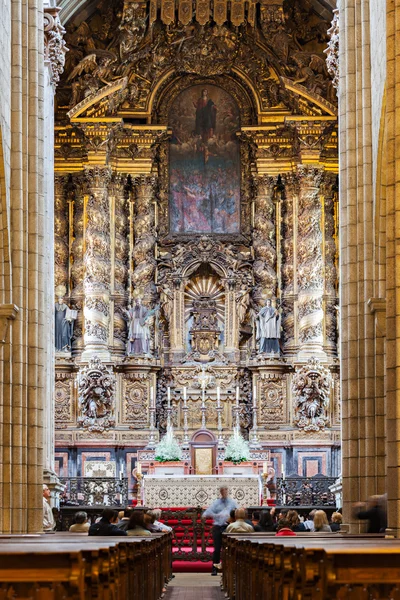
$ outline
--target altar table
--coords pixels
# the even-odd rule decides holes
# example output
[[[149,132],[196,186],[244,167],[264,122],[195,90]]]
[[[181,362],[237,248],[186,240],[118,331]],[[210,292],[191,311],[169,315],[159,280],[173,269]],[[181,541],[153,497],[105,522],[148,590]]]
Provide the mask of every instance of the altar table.
[[[234,499],[239,506],[259,506],[261,499],[261,478],[257,475],[246,475],[228,476],[210,475],[206,476],[198,475],[189,475],[185,476],[175,475],[146,475],[143,479],[143,502],[145,506],[154,507],[167,507],[207,506],[220,496],[219,490],[223,485],[228,487],[230,497]]]

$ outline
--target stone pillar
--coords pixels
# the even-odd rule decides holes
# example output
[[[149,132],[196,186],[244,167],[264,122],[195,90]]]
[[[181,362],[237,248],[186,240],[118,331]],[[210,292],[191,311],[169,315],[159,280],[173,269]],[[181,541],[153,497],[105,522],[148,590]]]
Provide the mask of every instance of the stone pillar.
[[[297,274],[298,296],[299,360],[313,356],[323,358],[325,354],[323,347],[324,338],[323,333],[324,309],[323,305],[324,283],[324,272],[321,193],[320,189],[323,173],[322,169],[301,165],[298,169],[299,185],[297,247]]]
[[[388,461],[393,468],[388,479],[389,525],[396,528],[398,523],[398,515],[400,471],[398,467],[399,428],[398,423],[398,372],[388,386],[385,408],[375,397],[375,364],[374,316],[370,311],[367,300],[374,296],[374,271],[373,256],[374,234],[371,114],[371,66],[369,16],[372,3],[367,0],[343,0],[340,7],[339,137],[340,141],[340,224],[341,362],[340,366],[342,399],[343,501],[344,523],[350,523],[352,532],[359,531],[360,524],[354,517],[352,506],[353,502],[366,501],[371,494],[384,493],[382,473],[384,466],[376,458],[378,447],[375,428],[378,423],[384,436],[385,428],[382,412],[386,409],[390,415],[386,423],[386,436],[391,449],[386,448]],[[397,362],[398,328],[395,317],[396,307],[393,302],[390,313],[393,318],[387,321],[387,334],[392,336],[392,347],[388,349],[387,359],[394,366]],[[396,217],[388,211],[390,226],[395,227]],[[387,171],[394,175],[394,165],[388,158]],[[396,283],[395,261],[389,280]],[[388,240],[386,247],[393,252],[396,245]],[[398,195],[397,189],[392,199],[395,207]],[[389,85],[387,96],[389,106],[391,99]],[[390,73],[397,73],[394,64]],[[396,126],[394,116],[391,122]]]
[[[253,268],[258,287],[257,296],[266,295],[275,296],[277,279],[276,266],[277,259],[276,244],[275,217],[274,189],[276,182],[276,178],[264,176],[258,179],[257,192],[255,202],[254,213],[253,245],[255,253],[255,259]]]
[[[155,211],[155,190],[156,178],[153,176],[143,176],[135,180],[135,199],[134,222],[134,245],[132,254],[133,264],[132,283],[133,293],[150,303],[154,296],[155,292],[154,275],[155,275],[156,263],[154,255],[156,239],[154,235]]]
[[[44,384],[44,395],[47,404],[44,414],[44,446],[43,450],[44,468],[44,481],[49,487],[52,494],[53,504],[58,504],[57,493],[62,488],[54,471],[54,425],[55,409],[54,405],[55,391],[54,365],[55,361],[54,332],[54,292],[56,280],[68,290],[68,262],[69,258],[68,239],[68,216],[66,200],[66,191],[67,177],[57,177],[53,187],[54,161],[54,153],[48,150],[54,147],[54,93],[65,63],[66,44],[63,38],[65,31],[61,24],[58,14],[60,9],[55,7],[46,7],[44,11],[44,60],[45,66],[44,89],[44,157],[43,182],[45,207],[44,211],[45,267],[46,290],[44,296],[45,332],[44,346],[46,370]],[[53,257],[56,256],[56,279]]]
[[[283,307],[282,314],[282,322],[284,349],[285,353],[294,353],[298,343],[298,333],[297,320],[295,317],[297,313],[297,281],[294,276],[297,266],[295,248],[297,237],[297,215],[298,181],[297,176],[293,174],[288,174],[283,177],[284,189],[281,207],[281,266],[282,300]]]
[[[111,219],[112,228],[111,233],[111,257],[112,261],[111,284],[111,337],[113,348],[113,354],[125,355],[126,347],[126,323],[122,314],[122,308],[126,308],[128,276],[129,246],[128,228],[129,206],[127,185],[128,181],[127,176],[114,173],[110,187]]]
[[[109,343],[110,300],[111,260],[110,227],[110,210],[108,194],[108,187],[111,177],[111,169],[106,166],[96,166],[85,169],[85,177],[87,181],[89,196],[84,208],[84,221],[85,225],[84,236],[85,247],[84,256],[85,273],[83,286],[84,290],[84,349],[81,359],[85,361],[96,355],[103,361],[110,360]]]
[[[400,469],[399,458],[400,436],[400,354],[399,338],[400,334],[400,250],[399,246],[400,200],[400,184],[399,179],[400,149],[399,145],[400,131],[400,76],[398,66],[398,51],[400,40],[399,24],[400,14],[400,0],[389,0],[386,4],[387,41],[386,120],[387,185],[386,192],[386,230],[387,234],[386,247],[386,389],[386,435],[388,527],[396,531],[396,535],[400,538]]]

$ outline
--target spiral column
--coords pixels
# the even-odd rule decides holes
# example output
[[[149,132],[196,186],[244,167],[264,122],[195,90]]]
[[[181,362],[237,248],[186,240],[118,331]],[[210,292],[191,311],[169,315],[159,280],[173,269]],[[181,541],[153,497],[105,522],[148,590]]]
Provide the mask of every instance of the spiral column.
[[[143,176],[135,179],[134,231],[134,242],[132,254],[133,264],[132,282],[133,292],[137,295],[149,301],[153,296],[155,292],[154,277],[156,266],[154,251],[156,240],[154,233],[155,215],[154,207],[156,176]]]
[[[323,348],[324,338],[323,332],[324,310],[323,302],[324,290],[324,272],[322,207],[320,186],[323,178],[323,169],[302,165],[298,169],[299,187],[298,210],[297,270],[298,304],[299,354],[299,358],[305,358],[309,356],[326,356]]]
[[[111,232],[112,266],[111,280],[112,296],[111,303],[112,307],[111,314],[111,323],[113,352],[121,355],[125,355],[126,341],[126,324],[122,314],[122,309],[126,307],[128,275],[129,248],[128,227],[129,207],[128,192],[127,188],[128,178],[126,175],[118,174],[114,174],[110,186],[110,207],[112,214],[111,222],[113,223],[113,229]]]
[[[257,182],[257,192],[255,201],[254,214],[253,245],[255,253],[255,259],[253,268],[258,287],[257,294],[261,300],[262,295],[275,295],[277,279],[276,268],[277,257],[276,246],[275,215],[274,190],[277,178],[265,176],[259,178]]]
[[[109,343],[110,299],[111,267],[110,218],[110,209],[108,193],[108,188],[111,178],[111,169],[106,166],[96,166],[85,169],[85,177],[87,182],[89,195],[84,208],[84,222],[86,226],[84,233],[84,262],[85,272],[83,284],[84,298],[84,350],[82,354],[82,360],[89,360],[94,354],[105,360],[110,360]]]
[[[60,286],[64,287],[67,292],[68,289],[68,273],[69,251],[69,221],[67,197],[67,192],[68,176],[62,175],[57,175],[54,181],[54,234],[55,256],[55,286],[56,290]]]
[[[297,205],[299,190],[299,182],[296,174],[288,174],[283,177],[284,191],[281,203],[281,214],[282,218],[281,227],[281,270],[282,292],[282,322],[284,346],[285,353],[292,353],[297,349],[298,338],[296,318],[297,306],[297,281],[295,277],[297,263],[295,250],[296,246],[297,234],[296,219],[297,221]]]

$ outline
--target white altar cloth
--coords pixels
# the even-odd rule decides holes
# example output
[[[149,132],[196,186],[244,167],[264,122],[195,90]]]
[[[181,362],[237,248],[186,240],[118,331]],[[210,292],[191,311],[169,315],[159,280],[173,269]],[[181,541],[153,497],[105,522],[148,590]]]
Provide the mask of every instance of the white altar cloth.
[[[213,500],[219,497],[219,488],[225,484],[229,489],[229,495],[236,501],[239,506],[259,506],[261,498],[261,478],[257,475],[236,476],[212,475],[207,476],[195,475],[187,475],[183,476],[177,475],[168,476],[158,475],[145,475],[143,479],[143,501],[145,506],[154,507],[186,507],[209,506]]]

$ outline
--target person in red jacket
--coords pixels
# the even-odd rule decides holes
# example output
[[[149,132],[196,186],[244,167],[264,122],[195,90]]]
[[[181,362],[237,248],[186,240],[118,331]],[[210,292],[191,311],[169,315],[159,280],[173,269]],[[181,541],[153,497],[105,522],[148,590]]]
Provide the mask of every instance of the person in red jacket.
[[[292,530],[290,526],[290,522],[286,519],[281,519],[278,523],[278,527],[277,531],[276,536],[296,536],[296,533]]]

